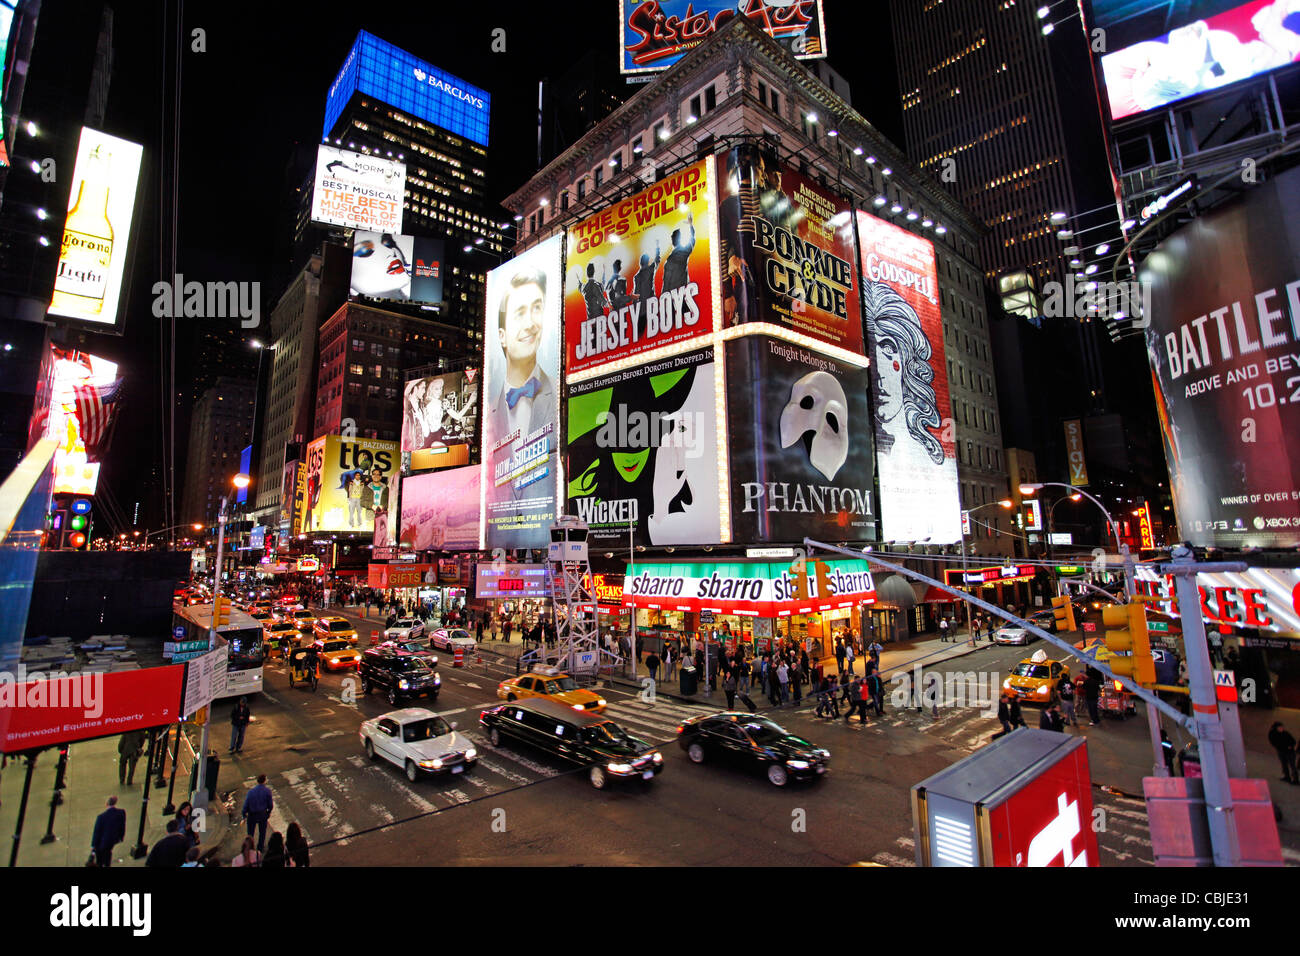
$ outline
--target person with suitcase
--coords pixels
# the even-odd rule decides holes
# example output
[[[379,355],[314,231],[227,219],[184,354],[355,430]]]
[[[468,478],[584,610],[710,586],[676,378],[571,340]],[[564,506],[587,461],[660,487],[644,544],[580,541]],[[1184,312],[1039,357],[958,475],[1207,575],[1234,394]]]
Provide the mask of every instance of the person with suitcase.
[[[727,701],[727,711],[734,711],[737,692],[737,681],[734,672],[728,671],[722,685]]]

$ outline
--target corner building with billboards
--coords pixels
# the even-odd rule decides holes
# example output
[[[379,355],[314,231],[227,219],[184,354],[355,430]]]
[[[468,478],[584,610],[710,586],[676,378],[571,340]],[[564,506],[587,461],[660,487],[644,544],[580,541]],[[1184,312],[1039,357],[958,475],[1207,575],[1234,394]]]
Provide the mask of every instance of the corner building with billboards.
[[[751,23],[736,17],[625,102],[502,203],[521,219],[517,257],[533,257],[561,276],[562,300],[555,314],[555,289],[523,286],[537,300],[543,339],[563,337],[558,357],[532,351],[559,365],[560,387],[551,393],[549,372],[501,387],[486,369],[484,391],[555,402],[558,460],[545,468],[556,509],[588,522],[593,572],[626,573],[622,602],[647,652],[666,640],[716,635],[758,650],[784,638],[829,650],[841,630],[887,642],[936,631],[940,614],[955,610],[906,580],[872,575],[866,560],[831,560],[831,593],[795,599],[789,573],[792,550],[804,537],[903,554],[912,566],[936,577],[961,563],[961,511],[1008,493],[997,435],[960,410],[965,385],[950,381],[947,354],[971,343],[988,354],[974,220],[842,99]],[[545,548],[544,535],[498,537],[486,521],[484,548]],[[484,472],[485,490],[501,475],[531,468],[535,488],[540,452]],[[490,288],[485,342],[508,327]],[[489,435],[489,413],[482,442],[485,463],[500,436]],[[500,269],[529,281],[513,259]],[[979,398],[997,409],[990,390]]]

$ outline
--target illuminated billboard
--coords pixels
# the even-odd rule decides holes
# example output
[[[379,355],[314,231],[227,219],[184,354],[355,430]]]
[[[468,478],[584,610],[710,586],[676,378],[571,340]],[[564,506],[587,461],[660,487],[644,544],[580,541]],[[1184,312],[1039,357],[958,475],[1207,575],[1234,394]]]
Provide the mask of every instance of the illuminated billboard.
[[[58,442],[54,460],[54,482],[52,493],[61,494],[95,495],[100,467],[98,447],[106,435],[122,383],[116,378],[117,364],[80,351],[53,348],[53,375],[50,405],[43,435]]]
[[[438,239],[356,230],[353,235],[353,254],[350,285],[350,295],[427,303],[443,302],[444,242]]]
[[[624,75],[666,70],[737,15],[744,16],[797,59],[816,59],[826,57],[826,38],[821,0],[743,0],[728,2],[703,0],[620,0],[620,37],[621,71]]]
[[[755,322],[771,323],[818,341],[861,355],[863,351],[862,327],[854,259],[852,204],[778,161],[774,154],[746,145],[727,152],[718,209],[724,326],[735,326]]]
[[[139,145],[83,126],[79,140],[69,196],[70,207],[63,230],[56,277],[48,314],[104,326],[115,326],[130,235],[143,148]]]
[[[401,234],[406,168],[404,163],[321,144],[318,148],[318,157],[315,171],[311,213],[311,220],[330,225],[396,235]]]
[[[713,273],[712,157],[708,157],[569,227],[568,235],[564,313],[566,340],[565,369],[570,374],[714,332]]]
[[[873,442],[869,397],[870,381],[868,370],[775,338],[755,335],[726,342],[727,423],[729,452],[731,532],[735,541],[762,543],[802,542],[805,536],[841,541],[876,541],[877,515],[873,485]]]
[[[570,384],[567,390],[567,510],[588,522],[590,542],[627,547],[630,539],[644,545],[709,544],[721,542],[714,352],[711,348],[661,359],[648,365]]]
[[[955,435],[943,423],[951,408],[934,247],[930,241],[860,211],[857,220],[862,276],[862,299],[871,359],[877,475],[880,495],[881,535],[883,540],[950,544],[961,540],[961,515]]]
[[[308,445],[306,456],[306,491],[303,504],[302,533],[323,531],[373,533],[375,542],[382,544],[389,541],[390,482],[397,473],[400,452],[397,442],[369,439],[355,439],[331,435],[319,438]]]
[[[481,466],[475,465],[402,478],[402,495],[400,544],[405,548],[421,551],[426,550],[469,551],[478,550],[480,534],[480,494]]]
[[[406,472],[468,464],[468,448],[477,439],[479,410],[479,369],[471,368],[463,371],[445,373],[407,381],[404,389],[401,446],[404,460],[409,456]]]
[[[1300,544],[1300,357],[1300,239],[1295,236],[1295,210],[1300,207],[1300,170],[1291,169],[1268,182],[1251,187],[1240,200],[1210,212],[1174,233],[1144,260],[1139,280],[1151,284],[1152,318],[1146,340],[1180,538],[1197,546],[1231,548],[1291,548]]]
[[[354,92],[359,92],[483,146],[488,146],[491,97],[487,92],[460,79],[363,30],[358,36],[328,93],[322,136],[328,138]]]
[[[8,63],[8,42],[14,15],[16,0],[0,0],[0,168],[10,165],[6,136],[8,125],[3,109],[3,92],[8,86],[5,68]]]
[[[556,235],[488,273],[484,346],[484,391],[488,404],[484,414],[482,446],[482,480],[483,548],[545,548],[550,544],[549,528],[556,515],[558,443],[562,236]]]
[[[1300,61],[1300,11],[1292,0],[1252,0],[1246,3],[1200,2],[1117,7],[1111,0],[1094,2],[1094,18],[1102,29],[1112,22],[1117,33],[1107,47],[1116,51],[1103,56],[1101,61],[1112,120],[1116,120],[1157,108]]]

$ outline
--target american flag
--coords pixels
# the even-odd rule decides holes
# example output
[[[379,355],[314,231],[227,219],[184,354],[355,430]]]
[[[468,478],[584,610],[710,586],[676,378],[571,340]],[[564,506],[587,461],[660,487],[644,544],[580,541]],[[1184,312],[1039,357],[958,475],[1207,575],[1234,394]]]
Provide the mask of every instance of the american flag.
[[[111,421],[115,409],[114,404],[118,398],[123,380],[119,379],[103,386],[88,384],[74,386],[75,412],[79,423],[82,440],[87,447],[97,444],[104,435]]]

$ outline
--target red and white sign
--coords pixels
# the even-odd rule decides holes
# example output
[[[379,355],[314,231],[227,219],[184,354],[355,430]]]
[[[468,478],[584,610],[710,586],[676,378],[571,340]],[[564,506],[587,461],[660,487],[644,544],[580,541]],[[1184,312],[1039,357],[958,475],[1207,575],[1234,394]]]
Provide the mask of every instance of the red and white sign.
[[[1037,572],[1034,565],[1014,565],[1010,567],[1001,566],[963,570],[959,568],[944,569],[945,583],[951,586],[960,586],[964,584],[981,584],[1000,581],[1033,579]]]
[[[1034,867],[1098,866],[1098,843],[1092,824],[1091,781],[1086,747],[1081,746],[1041,773],[1002,802],[984,810],[993,866]]]
[[[372,564],[368,568],[368,587],[381,589],[405,587],[418,587],[425,583],[425,575],[433,569],[433,564]]]
[[[625,579],[622,604],[645,608],[743,615],[770,618],[842,608],[876,601],[875,584],[864,560],[826,561],[830,594],[817,595],[817,577],[809,573],[809,587],[814,593],[809,601],[794,598],[795,580],[785,565],[756,563],[691,563],[634,565]]]
[[[1196,576],[1203,620],[1214,625],[1255,628],[1282,636],[1300,638],[1300,568],[1272,568],[1254,567],[1242,572],[1201,573]],[[1172,576],[1161,576],[1153,566],[1139,565],[1136,570],[1137,591],[1158,598],[1152,608],[1172,617],[1181,617]]]
[[[0,674],[0,752],[9,753],[166,725],[180,718],[185,665],[176,664],[114,673],[83,674],[36,681],[14,681],[11,674]]]

